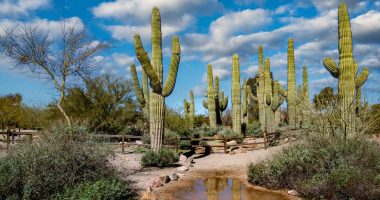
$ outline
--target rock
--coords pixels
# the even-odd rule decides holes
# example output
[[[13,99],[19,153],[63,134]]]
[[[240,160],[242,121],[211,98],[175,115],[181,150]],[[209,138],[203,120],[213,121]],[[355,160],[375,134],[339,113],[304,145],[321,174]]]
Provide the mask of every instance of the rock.
[[[176,174],[180,177],[178,178],[182,178],[186,175],[182,173],[178,173]]]
[[[149,187],[146,187],[146,192],[152,192],[153,190],[151,186],[147,186]]]
[[[189,170],[189,167],[185,166],[180,166],[182,167],[178,167],[177,170],[177,171],[181,172],[185,172],[185,171]]]
[[[164,183],[160,178],[159,176],[159,178],[155,178],[148,182],[147,187],[148,189],[148,187],[155,188],[160,187],[164,185]]]
[[[236,153],[234,151],[230,151],[229,154],[232,155]]]
[[[163,176],[159,177],[160,181],[164,184],[168,183],[169,181],[170,183],[170,177],[166,175],[167,176]]]
[[[237,142],[235,140],[232,140],[225,143],[228,145],[237,145]]]
[[[181,162],[185,162],[187,159],[188,158],[184,155],[182,153],[179,157],[179,161]]]
[[[172,182],[173,181],[177,181],[179,179],[179,175],[177,173],[173,173],[171,177]]]
[[[295,190],[288,190],[288,194],[294,196],[300,196],[300,193]]]
[[[144,144],[142,140],[136,140],[135,143],[140,145]]]

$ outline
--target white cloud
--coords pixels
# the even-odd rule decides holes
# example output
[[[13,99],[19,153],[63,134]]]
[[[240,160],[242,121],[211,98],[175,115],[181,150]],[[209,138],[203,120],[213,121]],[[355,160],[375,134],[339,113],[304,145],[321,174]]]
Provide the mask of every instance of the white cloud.
[[[351,20],[353,36],[354,39],[360,42],[372,43],[377,42],[375,43],[380,43],[380,22],[379,24],[380,18],[380,12],[376,10],[371,10],[366,13],[358,16],[355,18]]]
[[[207,91],[207,89],[205,85],[206,84],[202,84],[200,85],[196,85],[193,89],[193,93],[195,97],[203,97]]]
[[[109,73],[123,75],[129,74],[129,70],[130,64],[134,62],[135,61],[134,57],[129,55],[125,53],[112,53],[111,55],[107,56],[103,56],[100,58],[98,58],[100,66],[101,66],[101,73]],[[141,71],[141,66],[136,66],[137,71]]]
[[[49,6],[50,2],[50,0],[5,0],[1,2],[0,3],[0,16],[11,17],[11,18],[21,16],[19,15],[28,16],[30,11],[32,11]]]
[[[207,1],[201,0],[142,0],[116,0],[111,2],[104,2],[92,9],[92,11],[95,17],[108,19],[109,18],[119,20],[122,24],[112,25],[105,25],[106,29],[110,31],[113,37],[120,40],[125,39],[132,40],[135,33],[140,33],[145,41],[150,35],[151,10],[155,6],[159,8],[162,20],[163,37],[177,33],[188,27],[195,22],[195,16],[199,17],[200,16],[210,15],[223,9],[223,6],[216,0],[211,0]]]
[[[342,1],[340,0],[312,0],[312,2],[317,9],[318,11],[323,12],[333,9],[337,9]],[[357,12],[362,10],[366,8],[367,4],[368,4],[367,1],[350,0],[346,0],[347,5],[350,10],[350,11]]]
[[[242,70],[243,73],[251,77],[255,76],[258,72],[258,66],[256,65],[252,65],[254,66],[250,66],[244,70]]]

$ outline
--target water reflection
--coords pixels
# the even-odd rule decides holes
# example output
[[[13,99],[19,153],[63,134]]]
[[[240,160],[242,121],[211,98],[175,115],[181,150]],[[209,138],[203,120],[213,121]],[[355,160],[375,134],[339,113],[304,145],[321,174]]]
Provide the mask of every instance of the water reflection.
[[[261,191],[255,190],[251,187],[249,187],[242,183],[238,179],[232,178],[228,178],[210,177],[206,179],[196,179],[191,186],[180,189],[176,191],[173,195],[175,199],[190,200],[257,200],[274,200],[287,199],[286,196],[276,193],[269,191]]]

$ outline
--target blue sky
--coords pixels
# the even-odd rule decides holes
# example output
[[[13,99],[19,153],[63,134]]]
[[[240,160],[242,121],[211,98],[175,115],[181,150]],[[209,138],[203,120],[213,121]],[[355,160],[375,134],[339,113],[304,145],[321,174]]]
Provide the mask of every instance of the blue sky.
[[[337,82],[324,68],[320,61],[328,55],[338,60],[337,41],[337,9],[340,1],[330,0],[295,0],[291,1],[279,0],[228,0],[224,1],[212,0],[110,0],[106,1],[92,0],[0,0],[0,35],[6,27],[18,24],[33,24],[49,31],[52,35],[57,34],[63,21],[67,24],[73,23],[86,26],[96,40],[110,42],[113,47],[95,58],[100,65],[93,69],[94,74],[112,73],[129,79],[129,64],[134,61],[138,66],[132,42],[134,33],[140,33],[145,47],[150,50],[150,26],[151,10],[153,6],[159,7],[162,17],[163,46],[164,50],[164,79],[168,70],[171,42],[172,35],[179,35],[182,50],[180,67],[174,92],[166,101],[167,105],[178,109],[182,104],[183,98],[188,98],[189,89],[195,92],[196,113],[205,113],[201,103],[206,86],[206,70],[208,62],[213,65],[214,74],[221,78],[221,87],[229,96],[231,89],[231,62],[233,52],[240,55],[241,79],[254,76],[257,71],[257,45],[264,45],[264,56],[271,58],[271,68],[275,77],[286,89],[287,55],[287,39],[291,37],[295,40],[295,50],[297,85],[302,82],[301,71],[304,64],[308,66],[311,97],[322,88],[329,86],[335,87]],[[380,87],[380,1],[370,0],[348,0],[354,43],[354,55],[361,70],[365,66],[370,67],[370,77],[363,88],[370,102],[379,102]],[[1,54],[0,59],[0,95],[17,92],[23,95],[25,103],[31,105],[45,105],[56,97],[52,85],[48,82],[28,73],[20,73],[12,69],[13,64]]]

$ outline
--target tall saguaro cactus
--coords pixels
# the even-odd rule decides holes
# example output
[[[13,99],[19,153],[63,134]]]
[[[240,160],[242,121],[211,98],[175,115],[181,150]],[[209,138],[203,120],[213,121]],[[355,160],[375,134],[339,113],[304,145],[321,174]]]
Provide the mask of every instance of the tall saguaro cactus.
[[[232,97],[232,125],[233,131],[237,133],[241,133],[241,101],[240,72],[239,56],[235,53],[233,56],[232,61],[232,93],[231,91]]]
[[[265,131],[265,109],[264,98],[265,82],[264,73],[263,54],[263,47],[261,46],[259,46],[258,51],[259,69],[258,68],[259,79],[259,83],[257,89],[257,96],[259,112],[259,119],[261,126],[261,130],[264,131]]]
[[[208,85],[207,90],[207,101],[203,101],[203,105],[207,110],[208,108],[209,120],[210,126],[215,128],[217,126],[216,113],[215,91],[215,90],[213,82],[213,78],[212,67],[209,63],[208,67],[207,76],[207,81]]]
[[[190,91],[189,94],[190,98],[190,102],[187,102],[185,98],[184,101],[184,111],[186,120],[188,120],[189,125],[190,129],[193,129],[194,125],[195,110],[194,103],[194,96],[192,91]]]
[[[305,64],[303,67],[303,106],[304,110],[303,117],[303,127],[301,128],[307,128],[309,125],[309,115],[308,111],[310,106],[309,92],[308,85],[308,78],[307,67]]]
[[[224,95],[224,91],[219,91],[219,78],[217,75],[215,78],[215,99],[216,107],[215,105],[216,112],[217,124],[220,125],[222,124],[221,115],[222,117],[222,112],[227,108],[228,102],[228,96],[225,97]]]
[[[288,53],[287,57],[288,61],[288,81],[287,79],[288,87],[287,92],[288,120],[289,124],[292,129],[296,129],[296,87],[295,72],[294,51],[294,43],[292,38],[291,37],[288,41]]]
[[[150,122],[151,149],[157,153],[162,147],[162,141],[164,133],[164,117],[165,97],[169,96],[172,92],[174,90],[180,58],[180,45],[178,37],[174,35],[172,42],[172,55],[170,63],[170,67],[168,77],[163,85],[162,46],[162,42],[161,21],[159,9],[155,6],[152,10],[152,55],[151,60],[143,47],[139,34],[134,35],[134,44],[137,57],[150,81],[151,91],[149,96]]]
[[[358,65],[354,59],[353,54],[352,39],[352,35],[350,23],[350,19],[347,7],[345,3],[341,3],[339,7],[338,14],[338,37],[339,41],[338,45],[339,55],[339,63],[337,68],[335,61],[331,58],[324,58],[323,63],[326,69],[330,72],[333,77],[338,78],[338,100],[340,107],[341,114],[342,128],[345,134],[345,137],[354,137],[356,128],[355,123],[355,89],[360,87],[364,84],[368,77],[369,72],[368,68],[364,68],[361,74],[357,77],[358,71]]]
[[[242,123],[246,125],[248,125],[248,99],[249,101],[247,86],[247,82],[245,78],[243,81],[242,92],[244,93],[242,93],[241,110],[241,115]]]

